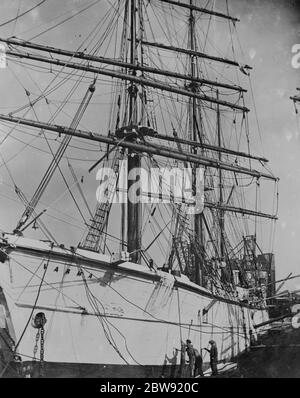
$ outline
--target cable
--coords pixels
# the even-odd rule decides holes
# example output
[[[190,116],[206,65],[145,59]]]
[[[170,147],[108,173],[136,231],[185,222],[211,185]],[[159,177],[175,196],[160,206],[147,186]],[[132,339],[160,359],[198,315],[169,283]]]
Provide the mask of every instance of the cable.
[[[17,22],[18,17],[19,19],[21,4],[22,0],[19,0],[17,12],[17,17],[16,17],[12,32],[12,34],[13,36],[16,28]]]
[[[89,5],[85,7],[79,11],[71,15],[70,17],[66,18],[53,26],[34,36],[29,39],[29,41],[31,41],[36,38],[57,27],[68,21],[78,15],[90,8],[101,1],[102,0],[96,0],[96,1]],[[43,2],[45,1],[47,0],[43,0]],[[1,24],[0,26],[1,28]]]
[[[42,0],[41,2],[29,9],[20,14],[13,18],[1,24],[0,23],[0,28],[14,21],[15,21],[28,13],[40,6],[48,0]]]

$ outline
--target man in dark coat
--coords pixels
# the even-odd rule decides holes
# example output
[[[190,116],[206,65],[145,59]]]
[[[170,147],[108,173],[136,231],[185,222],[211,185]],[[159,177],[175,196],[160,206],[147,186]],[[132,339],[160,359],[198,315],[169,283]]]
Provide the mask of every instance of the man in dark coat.
[[[199,375],[204,376],[202,368],[202,365],[203,361],[201,356],[198,350],[194,348],[191,342],[191,340],[186,340],[186,351],[189,358],[189,363],[190,377],[195,377]]]
[[[209,349],[205,348],[210,354],[210,364],[212,372],[212,376],[214,376],[218,375],[217,362],[218,364],[218,352],[216,344],[214,340],[210,340],[209,343],[211,346],[211,348]]]

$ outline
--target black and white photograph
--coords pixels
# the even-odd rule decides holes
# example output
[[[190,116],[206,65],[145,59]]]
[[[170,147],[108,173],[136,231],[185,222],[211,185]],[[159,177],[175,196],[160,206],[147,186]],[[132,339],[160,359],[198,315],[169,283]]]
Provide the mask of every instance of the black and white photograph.
[[[13,383],[15,379],[96,379],[96,392],[121,393],[129,396],[139,392],[200,392],[204,382],[220,383],[220,379],[300,379],[300,0],[0,0],[0,378]]]

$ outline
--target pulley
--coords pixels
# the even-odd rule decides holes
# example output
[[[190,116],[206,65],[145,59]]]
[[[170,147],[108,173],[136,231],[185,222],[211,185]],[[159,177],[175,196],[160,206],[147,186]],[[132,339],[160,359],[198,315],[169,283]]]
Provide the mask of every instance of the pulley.
[[[36,314],[32,321],[32,326],[37,329],[43,329],[47,321],[45,314],[42,312],[40,312]]]

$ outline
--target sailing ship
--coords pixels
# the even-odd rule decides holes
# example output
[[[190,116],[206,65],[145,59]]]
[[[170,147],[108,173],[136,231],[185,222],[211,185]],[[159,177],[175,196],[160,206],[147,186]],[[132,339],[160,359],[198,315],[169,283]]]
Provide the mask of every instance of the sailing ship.
[[[277,179],[268,167],[266,158],[252,153],[247,91],[241,84],[249,84],[251,67],[237,59],[236,26],[239,20],[231,15],[227,1],[218,2],[218,11],[213,1],[129,0],[112,0],[109,9],[99,11],[100,2],[94,2],[99,17],[76,49],[51,46],[48,38],[46,43],[14,37],[0,38],[4,45],[8,66],[18,65],[24,73],[24,80],[18,78],[26,104],[0,116],[1,123],[5,128],[5,141],[29,137],[20,155],[30,167],[37,189],[28,198],[26,181],[18,182],[2,151],[2,161],[23,211],[11,223],[11,230],[0,234],[0,266],[1,376],[88,377],[185,377],[186,373],[184,342],[189,339],[202,354],[205,367],[210,359],[205,350],[210,340],[215,340],[219,353],[219,366],[232,361],[247,349],[269,319],[267,295],[272,293],[275,275],[274,256],[268,246],[277,217],[276,200]],[[275,186],[275,200],[268,212],[260,203],[262,185]],[[36,96],[25,85],[33,67],[36,86],[40,83],[36,74],[43,73],[44,86]],[[61,182],[70,198],[59,214]],[[37,152],[43,148],[48,160],[38,167]],[[45,192],[54,192],[55,205],[45,205]],[[146,190],[142,169],[151,176],[151,189]],[[71,219],[68,212],[72,205],[81,218]],[[98,105],[94,101],[98,93],[108,101]],[[261,221],[266,221],[269,229],[261,228]],[[80,224],[80,236],[73,231]]]

